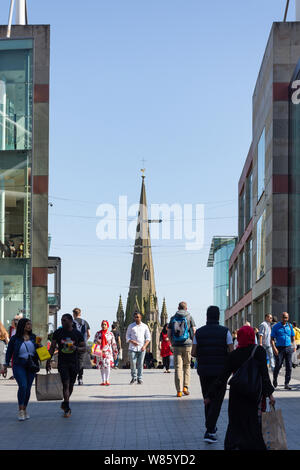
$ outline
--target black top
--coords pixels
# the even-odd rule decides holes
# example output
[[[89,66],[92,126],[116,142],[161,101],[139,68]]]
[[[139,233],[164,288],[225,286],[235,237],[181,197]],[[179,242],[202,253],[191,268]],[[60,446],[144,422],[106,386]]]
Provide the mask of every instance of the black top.
[[[62,328],[58,328],[53,334],[52,341],[56,340],[58,347],[59,352],[58,353],[58,364],[76,364],[78,360],[78,350],[73,351],[69,349],[68,343],[72,344],[78,347],[80,343],[84,342],[84,338],[82,334],[75,329],[70,330],[72,331],[67,331]]]
[[[208,398],[214,398],[218,389],[220,389],[228,380],[232,373],[235,373],[244,362],[250,357],[252,350],[255,345],[251,345],[244,348],[238,348],[230,353],[226,360],[225,367],[223,371],[218,378],[211,387],[208,393]],[[263,396],[270,396],[274,392],[274,388],[271,383],[267,366],[267,360],[266,353],[265,349],[261,346],[257,346],[254,357],[257,361],[258,365],[262,378],[262,392]]]
[[[207,323],[206,325],[198,329],[195,334],[197,347],[196,351],[197,361],[197,371],[200,376],[213,376],[218,377],[224,368],[228,354],[227,338],[228,328],[222,326],[217,323]]]

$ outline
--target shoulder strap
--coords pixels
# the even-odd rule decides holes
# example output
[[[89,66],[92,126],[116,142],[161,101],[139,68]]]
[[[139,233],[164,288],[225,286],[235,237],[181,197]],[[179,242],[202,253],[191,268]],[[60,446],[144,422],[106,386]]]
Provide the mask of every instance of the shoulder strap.
[[[253,357],[258,346],[256,343],[253,349],[249,359]]]

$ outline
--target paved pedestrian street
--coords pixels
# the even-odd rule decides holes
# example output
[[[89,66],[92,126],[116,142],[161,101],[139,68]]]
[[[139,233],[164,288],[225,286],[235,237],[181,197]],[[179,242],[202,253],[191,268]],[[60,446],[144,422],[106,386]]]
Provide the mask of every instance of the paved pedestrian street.
[[[107,387],[100,386],[100,371],[91,369],[84,372],[84,386],[75,385],[71,400],[72,416],[67,419],[63,418],[59,402],[36,402],[34,386],[28,409],[31,419],[21,422],[17,421],[17,387],[15,381],[0,378],[0,412],[2,425],[0,429],[0,450],[123,450],[222,450],[227,423],[228,390],[225,398],[218,423],[218,444],[207,444],[203,442],[204,428],[204,411],[198,376],[195,370],[191,370],[191,395],[180,398],[175,397],[174,369],[171,374],[164,374],[162,370],[144,370],[144,385],[130,385],[130,370],[113,370],[111,374],[111,386]],[[282,409],[286,429],[288,446],[290,450],[300,449],[299,425],[300,407],[300,380],[291,380],[294,391],[284,391],[283,386],[283,376],[279,375],[279,388],[274,394],[276,401],[276,407]],[[7,376],[11,376],[11,368]]]

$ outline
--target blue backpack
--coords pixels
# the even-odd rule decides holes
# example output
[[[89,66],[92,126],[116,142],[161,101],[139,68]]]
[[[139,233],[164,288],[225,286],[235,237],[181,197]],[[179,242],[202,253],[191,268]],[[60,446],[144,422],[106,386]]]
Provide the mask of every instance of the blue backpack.
[[[174,345],[184,343],[188,338],[189,340],[189,330],[188,323],[186,317],[181,316],[176,314],[171,321],[172,340],[173,340]]]

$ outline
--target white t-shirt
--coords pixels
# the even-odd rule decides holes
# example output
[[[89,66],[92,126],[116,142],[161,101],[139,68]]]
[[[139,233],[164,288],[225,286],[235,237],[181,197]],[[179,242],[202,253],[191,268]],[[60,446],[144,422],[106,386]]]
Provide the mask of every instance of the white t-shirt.
[[[128,326],[126,334],[126,342],[129,343],[129,350],[137,352],[140,352],[145,343],[145,341],[151,341],[151,337],[149,329],[147,325],[141,322],[139,325],[134,322]],[[133,340],[138,342],[138,346],[135,345],[128,341]]]

